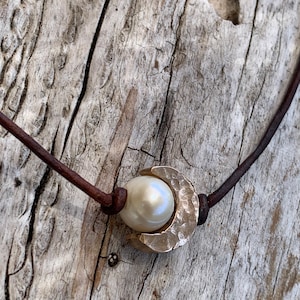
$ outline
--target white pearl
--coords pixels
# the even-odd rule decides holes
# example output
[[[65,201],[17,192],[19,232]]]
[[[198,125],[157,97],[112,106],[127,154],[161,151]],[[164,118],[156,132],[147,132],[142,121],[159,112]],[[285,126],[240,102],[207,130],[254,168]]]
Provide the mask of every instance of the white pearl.
[[[162,180],[152,176],[141,176],[131,179],[125,186],[127,193],[127,199],[124,208],[121,210],[120,215],[125,224],[126,224],[133,229],[140,232],[151,232],[159,229],[165,225],[170,219],[174,211],[175,204],[173,194],[168,185]]]

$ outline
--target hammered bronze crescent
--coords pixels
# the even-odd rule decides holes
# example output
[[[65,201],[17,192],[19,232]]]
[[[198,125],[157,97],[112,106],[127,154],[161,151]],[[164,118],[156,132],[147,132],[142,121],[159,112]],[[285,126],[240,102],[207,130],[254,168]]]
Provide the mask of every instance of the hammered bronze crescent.
[[[180,172],[173,168],[165,166],[156,166],[151,168],[140,171],[141,176],[148,175],[157,177],[166,182],[169,186],[174,194],[175,206],[175,210],[171,219],[163,228],[156,232],[150,233],[134,233],[127,236],[128,241],[136,248],[145,252],[156,252],[161,253],[168,252],[185,244],[193,233],[197,225],[199,210],[199,204],[198,197],[190,181],[183,176]]]

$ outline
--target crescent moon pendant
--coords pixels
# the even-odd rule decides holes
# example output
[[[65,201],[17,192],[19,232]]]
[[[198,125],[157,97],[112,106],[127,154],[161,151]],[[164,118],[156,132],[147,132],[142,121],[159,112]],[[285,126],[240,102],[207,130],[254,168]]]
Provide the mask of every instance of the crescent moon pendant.
[[[157,166],[140,171],[140,175],[144,176],[145,175],[157,177],[167,183],[173,193],[175,202],[175,209],[173,215],[167,224],[158,231],[150,233],[134,233],[127,236],[127,239],[133,247],[134,247],[145,252],[154,252],[161,253],[168,252],[185,244],[189,239],[193,233],[197,225],[199,210],[199,204],[198,197],[191,182],[175,169],[171,167],[163,166]]]

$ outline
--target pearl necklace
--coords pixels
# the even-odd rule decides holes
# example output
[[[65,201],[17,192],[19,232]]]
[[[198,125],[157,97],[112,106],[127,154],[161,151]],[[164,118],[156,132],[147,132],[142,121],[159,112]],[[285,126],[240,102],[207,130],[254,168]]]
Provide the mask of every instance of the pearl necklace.
[[[117,187],[111,194],[106,194],[88,182],[78,174],[67,167],[50,154],[44,148],[1,112],[0,113],[0,124],[23,143],[42,160],[52,168],[100,204],[103,212],[109,215],[119,213],[122,220],[135,231],[126,238],[134,247],[147,252],[168,252],[185,244],[193,233],[197,225],[203,224],[206,220],[210,208],[220,201],[235,185],[257,159],[267,146],[275,133],[290,105],[300,82],[300,57],[281,104],[257,147],[217,190],[209,195],[201,194],[197,195],[190,181],[182,174],[173,168],[165,166],[158,166],[140,171],[140,176],[132,179],[122,188]]]

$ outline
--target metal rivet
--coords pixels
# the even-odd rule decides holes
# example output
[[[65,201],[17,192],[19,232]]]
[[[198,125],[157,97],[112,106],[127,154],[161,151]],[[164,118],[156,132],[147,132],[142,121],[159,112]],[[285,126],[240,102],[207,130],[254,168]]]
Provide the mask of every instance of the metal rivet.
[[[117,265],[119,261],[118,255],[116,253],[112,252],[113,253],[109,254],[108,259],[108,265],[111,267],[113,267]]]

